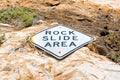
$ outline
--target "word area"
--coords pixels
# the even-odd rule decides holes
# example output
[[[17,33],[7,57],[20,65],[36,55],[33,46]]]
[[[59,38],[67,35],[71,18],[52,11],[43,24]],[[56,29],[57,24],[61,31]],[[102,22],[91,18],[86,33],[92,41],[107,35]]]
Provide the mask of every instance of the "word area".
[[[78,41],[78,36],[75,35],[74,31],[45,31],[44,35],[46,35],[42,37],[42,41],[46,42],[47,43],[43,46],[46,47],[76,47],[76,45],[74,41]]]

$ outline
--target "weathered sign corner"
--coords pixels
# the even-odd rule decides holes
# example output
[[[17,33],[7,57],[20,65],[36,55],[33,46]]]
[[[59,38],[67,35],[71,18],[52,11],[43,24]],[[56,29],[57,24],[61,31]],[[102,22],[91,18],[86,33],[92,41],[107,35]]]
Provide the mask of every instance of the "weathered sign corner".
[[[95,40],[95,38],[90,36],[78,31],[67,27],[62,24],[58,25],[58,24],[54,26],[53,27],[42,31],[38,33],[31,37],[31,42],[36,46],[42,49],[58,59],[62,59],[70,54],[81,47]]]

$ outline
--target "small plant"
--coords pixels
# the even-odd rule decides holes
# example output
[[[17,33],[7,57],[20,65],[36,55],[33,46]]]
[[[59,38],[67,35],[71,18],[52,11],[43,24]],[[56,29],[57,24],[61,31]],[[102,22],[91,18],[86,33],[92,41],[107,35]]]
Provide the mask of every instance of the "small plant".
[[[118,42],[120,39],[118,35],[114,33],[110,33],[108,36],[108,39],[112,41],[113,42]]]
[[[20,7],[21,6],[18,7],[10,7],[6,9],[2,10],[0,10],[0,22],[5,23],[11,24],[18,28],[19,29],[20,29],[31,26],[33,22],[34,17],[38,14],[35,12],[36,11],[28,8]]]
[[[111,52],[108,54],[107,53],[107,58],[108,58],[116,62],[119,62],[120,60],[120,55],[113,51]]]
[[[3,34],[1,35],[0,36],[0,45],[4,42],[5,38],[5,35]]]

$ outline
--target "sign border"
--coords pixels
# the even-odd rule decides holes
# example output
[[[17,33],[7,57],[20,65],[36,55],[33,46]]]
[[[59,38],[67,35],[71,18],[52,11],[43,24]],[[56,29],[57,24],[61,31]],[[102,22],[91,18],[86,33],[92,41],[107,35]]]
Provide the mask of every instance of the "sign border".
[[[51,27],[43,30],[37,33],[32,36],[31,35],[30,42],[32,42],[32,44],[39,48],[52,55],[56,58],[58,59],[62,59],[71,54],[75,51],[87,44],[96,40],[96,38],[91,36],[92,35],[89,35],[74,29],[66,26],[62,24],[58,24],[54,25]],[[87,42],[83,44],[82,44],[79,46],[73,49],[61,56],[59,56],[52,52],[37,44],[32,41],[32,37],[44,31],[57,27],[58,26],[63,26],[67,28],[71,29],[78,32],[90,37],[91,39],[92,40]]]

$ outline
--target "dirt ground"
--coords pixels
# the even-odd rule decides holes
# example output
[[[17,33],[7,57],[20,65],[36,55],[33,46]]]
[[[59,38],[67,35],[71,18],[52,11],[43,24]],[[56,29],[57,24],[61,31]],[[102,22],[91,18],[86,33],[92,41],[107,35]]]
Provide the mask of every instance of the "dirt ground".
[[[25,0],[27,1],[20,0],[16,0],[12,2],[5,0],[1,0],[0,2],[4,3],[2,5],[1,3],[1,8],[4,8],[10,6],[15,6],[19,4],[21,6],[27,7],[38,10],[39,11],[43,14],[42,15],[40,18],[40,20],[51,22],[57,22],[76,29],[87,34],[88,34],[92,35],[96,37],[96,41],[91,44],[88,45],[89,48],[93,51],[102,55],[108,56],[110,58],[114,61],[120,63],[120,17],[119,12],[120,14],[120,9],[115,9],[110,7],[110,6],[94,4],[83,0],[78,0],[81,2],[77,2],[74,0],[49,0],[51,1],[43,0]],[[8,29],[1,27],[0,26],[0,30],[4,32],[7,31],[5,32],[13,31],[12,27]],[[115,53],[112,55],[110,54]],[[2,7],[3,6],[5,7]]]
[[[58,22],[61,24],[63,24],[71,27],[83,32],[97,37],[96,41],[92,43],[92,45],[93,46],[89,45],[88,46],[91,50],[95,52],[106,56],[107,55],[111,53],[111,52],[115,52],[116,54],[120,55],[120,31],[119,27],[120,23],[118,22],[114,22],[112,17],[111,18],[109,13],[103,14],[98,14],[101,16],[105,16],[105,18],[103,21],[100,16],[100,20],[98,16],[93,18],[90,18],[84,15],[73,13],[75,12],[65,10],[61,11],[53,10],[49,12],[45,12],[45,18],[43,19],[48,20],[50,20]],[[117,60],[112,59],[115,61],[119,62],[118,58]]]

